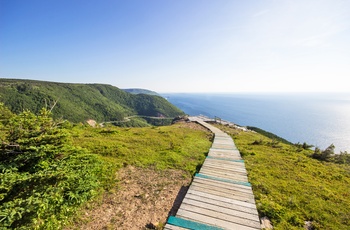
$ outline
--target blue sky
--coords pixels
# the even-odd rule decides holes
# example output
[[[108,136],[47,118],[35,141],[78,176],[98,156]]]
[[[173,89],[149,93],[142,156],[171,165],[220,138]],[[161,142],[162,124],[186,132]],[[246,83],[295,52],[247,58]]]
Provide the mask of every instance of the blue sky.
[[[0,0],[0,77],[83,83],[106,83],[122,88],[144,88],[162,92],[294,92],[337,91],[350,92],[350,84],[346,81],[350,76],[350,1],[333,0],[162,0],[18,0]]]

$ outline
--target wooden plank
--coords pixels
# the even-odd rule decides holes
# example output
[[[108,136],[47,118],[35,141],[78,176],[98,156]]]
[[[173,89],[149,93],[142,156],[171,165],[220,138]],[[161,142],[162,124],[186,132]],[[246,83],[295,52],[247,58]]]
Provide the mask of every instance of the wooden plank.
[[[232,172],[223,170],[213,170],[207,167],[202,167],[200,171],[201,174],[212,176],[224,179],[228,179],[237,181],[248,182],[248,178],[246,175],[242,174],[235,173],[233,174]]]
[[[223,149],[209,149],[209,152],[216,153],[228,153],[233,154],[240,155],[240,153],[238,149],[227,150]]]
[[[244,160],[241,159],[237,160],[230,160],[226,158],[227,159],[223,158],[210,156],[206,158],[205,161],[213,162],[217,162],[222,163],[223,161],[228,164],[237,164],[235,165],[243,164],[244,166]],[[235,155],[225,155],[229,157],[229,156],[233,156]],[[240,156],[235,156],[237,157],[238,157]],[[223,156],[225,156],[224,154]]]
[[[245,212],[240,212],[242,211],[236,210],[228,207],[222,206],[218,206],[220,205],[205,202],[202,200],[197,200],[186,197],[183,201],[183,203],[189,205],[207,209],[214,211],[218,213],[222,213],[226,214],[240,218],[246,219],[259,222],[259,217],[257,214],[253,214]],[[182,208],[186,209],[184,205]]]
[[[214,138],[213,143],[214,144],[218,144],[229,145],[234,146],[234,143],[232,139],[231,140],[229,139],[218,139]]]
[[[215,218],[201,214],[185,210],[179,210],[177,216],[194,220],[209,224],[212,224],[219,227],[230,230],[234,229],[245,230],[253,230],[260,229],[260,228],[245,226],[240,224],[234,223],[220,219]]]
[[[203,167],[207,167],[215,169],[220,169],[234,172],[242,174],[247,175],[247,171],[246,171],[245,167],[235,167],[229,166],[225,164],[226,165],[220,164],[215,164],[207,162],[206,162],[201,166]]]
[[[244,161],[240,156],[228,155],[218,155],[208,154],[208,155],[205,160],[206,163],[206,161],[210,162],[214,162],[234,165],[234,164],[231,163],[235,163],[237,164],[235,165],[240,165],[236,163],[239,163],[243,165],[245,168]]]
[[[240,155],[240,154],[239,150],[235,149],[229,149],[231,150],[224,149],[220,149],[210,148],[209,151],[211,153],[219,153],[223,154],[227,153],[231,154]]]
[[[212,225],[208,225],[200,222],[190,220],[178,217],[170,216],[168,219],[168,223],[172,225],[182,227],[188,229],[193,229],[210,230],[221,230],[223,229]]]
[[[166,224],[163,229],[166,230],[189,230],[187,228],[183,228],[181,227],[168,224]]]
[[[206,161],[205,159],[204,164],[221,165],[232,168],[240,168],[244,170],[246,169],[245,166],[244,162],[236,161],[219,160],[214,158],[206,158]]]
[[[234,160],[242,160],[242,158],[240,154],[231,153],[227,152],[229,153],[220,153],[214,152],[210,152],[209,151],[208,156],[210,156],[214,158],[224,158]]]
[[[245,171],[240,171],[239,169],[233,170],[227,169],[223,169],[219,170],[217,167],[215,168],[210,167],[209,165],[206,165],[201,168],[200,173],[205,174],[207,174],[203,172],[205,171],[209,173],[213,173],[219,176],[215,176],[221,178],[226,178],[230,177],[234,178],[238,177],[239,178],[243,178],[245,182],[246,180],[248,183],[248,179],[247,174]],[[231,179],[234,180],[236,179]],[[223,176],[220,176],[221,175]]]
[[[234,199],[241,201],[248,202],[253,204],[254,203],[255,205],[255,201],[254,198],[243,196],[242,194],[238,194],[230,193],[230,194],[220,191],[213,190],[206,188],[201,187],[196,185],[197,186],[191,186],[190,189],[206,193],[210,194],[224,197]]]
[[[205,208],[192,205],[187,205],[189,204],[184,203],[179,211],[183,211],[185,210],[190,212],[199,213],[203,215],[233,223],[239,224],[245,226],[256,228],[260,228],[260,221],[258,220],[252,220],[244,218],[242,218],[232,215],[229,213],[218,212],[217,210],[212,210],[209,208]]]
[[[240,206],[249,208],[256,209],[255,200],[254,203],[247,202],[234,199],[233,198],[223,197],[219,195],[212,194],[201,191],[195,190],[190,190],[186,193],[189,194],[205,197],[218,201],[220,201],[235,205],[239,205]]]
[[[243,168],[234,168],[232,169],[228,168],[224,168],[225,165],[215,164],[217,165],[214,165],[206,164],[202,166],[201,170],[206,171],[213,171],[214,173],[223,174],[229,176],[234,176],[236,175],[242,177],[242,176],[247,177],[247,175],[246,170],[245,172]],[[221,167],[222,165],[222,168],[218,168]]]
[[[198,186],[204,188],[206,188],[218,191],[230,193],[228,194],[240,194],[243,196],[251,197],[254,198],[253,194],[251,191],[247,190],[243,190],[238,188],[238,189],[233,186],[229,188],[228,187],[220,186],[216,186],[215,184],[211,184],[207,182],[199,181],[197,181],[192,183],[196,186]]]
[[[209,151],[208,154],[209,155],[220,157],[228,157],[226,158],[233,157],[231,158],[240,157],[241,159],[241,156],[239,152],[232,150],[228,150],[230,151]]]
[[[236,153],[233,151],[220,152],[216,151],[209,151],[208,154],[208,156],[216,157],[229,158],[237,158],[242,159],[240,153]]]
[[[245,168],[245,164],[242,162],[228,161],[224,161],[210,158],[206,158],[204,163],[210,163],[223,164],[223,163],[228,166],[236,167],[240,167]]]
[[[258,213],[254,206],[254,208],[250,208],[239,205],[232,202],[226,202],[218,200],[211,199],[207,197],[196,195],[191,194],[187,194],[185,198],[186,199],[188,199],[200,201],[206,203],[215,205],[221,207],[228,208],[234,210],[236,210],[242,212],[247,213],[258,216]]]
[[[242,192],[242,191],[219,187],[213,185],[200,183],[196,182],[193,182],[193,189],[195,189],[205,191],[210,190],[214,192],[226,193],[226,194],[234,196],[238,196],[243,198],[254,199],[254,197],[253,193]],[[191,186],[192,188],[192,185]]]
[[[241,175],[237,174],[227,175],[224,173],[223,173],[216,171],[211,170],[207,168],[203,167],[200,171],[199,173],[206,176],[211,179],[226,182],[228,182],[235,181],[231,183],[241,184],[243,183],[236,183],[239,182],[244,182],[246,186],[247,185],[250,186],[248,179],[246,175]]]
[[[204,177],[215,180],[231,183],[236,184],[240,184],[248,186],[251,186],[246,176],[244,177],[240,177],[236,175],[225,175],[217,172],[205,170],[198,172]]]
[[[232,140],[232,138],[228,135],[215,135],[215,139],[220,140]]]
[[[233,149],[233,150],[237,148],[232,144],[219,144],[213,143],[211,147],[211,148],[218,149]]]
[[[232,181],[226,181],[229,180],[245,182],[248,182],[247,174],[245,172],[229,170],[220,170],[220,171],[215,168],[212,168],[208,166],[202,166],[201,170],[199,172],[200,174],[207,175],[210,179],[226,182],[230,183]],[[229,174],[231,174],[229,178],[224,174],[225,172]],[[249,185],[250,187],[250,184],[245,183],[242,185]],[[243,184],[241,183],[236,183],[239,184]],[[212,178],[209,177],[214,177]]]
[[[235,150],[237,149],[232,146],[221,146],[215,145],[213,144],[211,148],[211,149],[218,150]]]
[[[229,157],[233,155],[226,155],[228,157],[221,157],[207,156],[208,159],[212,159],[224,161],[235,162],[244,163],[244,160],[235,160],[229,159],[231,158]]]
[[[247,175],[247,172],[244,166],[231,166],[226,164],[214,163],[210,162],[206,162],[201,166],[203,167],[207,167],[215,169],[220,169],[235,172],[240,173],[246,175]]]
[[[216,145],[219,146],[221,145],[225,147],[228,146],[232,147],[233,149],[237,149],[237,148],[233,142],[234,141],[218,141],[214,139],[214,141],[212,143],[212,147]]]
[[[196,176],[193,181],[198,181],[196,182],[205,181],[206,183],[210,183],[215,184],[219,186],[226,186],[235,187],[233,188],[238,189],[244,191],[252,192],[252,190],[251,186],[248,186],[239,184],[235,184],[223,181],[219,181],[211,178],[204,177],[200,177]]]
[[[220,172],[224,172],[232,174],[234,174],[236,173],[240,175],[247,175],[247,173],[244,166],[237,166],[235,167],[229,166],[224,163],[206,163],[202,165],[202,169],[204,167],[210,169]]]
[[[209,179],[219,181],[235,184],[243,185],[246,186],[251,187],[251,184],[248,182],[241,181],[229,179],[218,177],[213,176],[205,174],[199,173],[195,174],[196,177],[206,178]]]
[[[212,180],[205,179],[203,178],[195,177],[195,178],[193,181],[193,182],[203,184],[215,186],[219,188],[224,188],[228,189],[245,193],[249,193],[252,194],[252,190],[251,187],[239,185],[228,183],[220,182]]]

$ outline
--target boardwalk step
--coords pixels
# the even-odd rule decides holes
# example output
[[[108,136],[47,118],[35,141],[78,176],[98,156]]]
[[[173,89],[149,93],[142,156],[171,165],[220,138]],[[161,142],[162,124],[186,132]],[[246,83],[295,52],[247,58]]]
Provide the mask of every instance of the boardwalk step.
[[[168,220],[168,224],[185,228],[185,229],[202,230],[223,230],[223,228],[221,228],[197,222],[173,216],[170,216]]]
[[[195,176],[203,178],[211,179],[220,181],[225,182],[236,184],[244,185],[247,186],[251,187],[251,184],[248,182],[235,181],[233,180],[221,178],[205,175],[206,174],[197,173]]]
[[[244,160],[233,160],[229,158],[223,158],[219,157],[207,156],[207,158],[211,159],[222,160],[235,162],[239,162],[244,163]]]

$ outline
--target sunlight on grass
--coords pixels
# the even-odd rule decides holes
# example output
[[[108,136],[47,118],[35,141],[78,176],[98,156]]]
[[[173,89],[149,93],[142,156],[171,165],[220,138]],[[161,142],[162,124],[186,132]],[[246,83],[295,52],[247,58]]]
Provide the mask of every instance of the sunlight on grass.
[[[317,161],[309,156],[314,152],[311,150],[300,150],[297,146],[280,143],[254,132],[242,132],[222,126],[217,126],[230,133],[233,138],[245,161],[249,180],[252,184],[258,210],[261,217],[266,216],[271,220],[276,229],[303,229],[306,221],[311,221],[312,225],[315,229],[349,229],[350,223],[350,166]]]
[[[171,125],[173,126],[130,128],[124,128],[112,127],[95,129],[90,127],[78,128],[73,129],[74,141],[75,145],[83,147],[94,153],[109,157],[115,158],[120,166],[131,165],[142,167],[147,167],[151,166],[160,169],[167,169],[172,168],[185,170],[192,174],[195,172],[198,165],[202,164],[211,145],[210,139],[211,134],[208,132],[190,129],[182,125]]]

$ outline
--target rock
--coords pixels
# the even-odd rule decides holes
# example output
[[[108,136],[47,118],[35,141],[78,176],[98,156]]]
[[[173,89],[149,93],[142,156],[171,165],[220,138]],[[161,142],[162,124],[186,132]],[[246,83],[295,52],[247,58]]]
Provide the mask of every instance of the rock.
[[[270,221],[267,217],[262,217],[260,220],[261,224],[261,228],[264,229],[273,229],[273,227]]]
[[[312,223],[312,221],[305,221],[304,229],[309,230],[310,230],[314,229]]]

